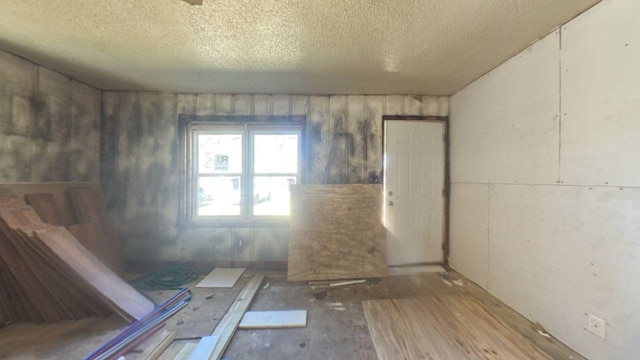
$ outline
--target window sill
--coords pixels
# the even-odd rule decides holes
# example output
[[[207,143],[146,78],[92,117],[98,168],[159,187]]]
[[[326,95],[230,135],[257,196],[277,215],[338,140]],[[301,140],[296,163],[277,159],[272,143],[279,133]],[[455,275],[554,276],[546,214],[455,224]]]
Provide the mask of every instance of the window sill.
[[[253,220],[197,220],[181,222],[177,224],[177,228],[210,228],[233,227],[255,228],[270,227],[289,227],[290,224],[289,219],[279,220],[271,219],[273,220],[259,220],[261,221]]]

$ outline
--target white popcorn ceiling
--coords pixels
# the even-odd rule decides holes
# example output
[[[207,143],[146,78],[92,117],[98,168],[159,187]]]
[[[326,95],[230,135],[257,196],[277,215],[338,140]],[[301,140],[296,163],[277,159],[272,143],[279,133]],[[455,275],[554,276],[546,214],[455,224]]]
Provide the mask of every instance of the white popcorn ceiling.
[[[600,0],[299,0],[205,0],[202,6],[193,6],[182,0],[0,0],[0,48],[14,53],[104,90],[148,90],[186,92],[343,94],[415,94],[450,95]]]

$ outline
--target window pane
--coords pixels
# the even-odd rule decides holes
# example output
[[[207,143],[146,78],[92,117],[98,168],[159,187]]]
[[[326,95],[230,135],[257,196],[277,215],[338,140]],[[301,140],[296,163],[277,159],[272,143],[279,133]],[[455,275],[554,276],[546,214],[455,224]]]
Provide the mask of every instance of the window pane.
[[[289,185],[296,183],[296,177],[288,176],[278,176],[270,177],[258,176],[254,178],[254,202],[253,215],[289,215],[290,209],[289,197],[290,197]]]
[[[239,176],[217,176],[215,177],[200,177],[198,180],[198,205],[197,212],[198,216],[229,215],[240,215],[241,184]]]
[[[298,169],[298,134],[281,134],[279,135],[254,135],[254,173],[297,173]]]
[[[197,173],[201,174],[224,173],[242,173],[242,134],[199,134],[197,137],[197,150],[198,166]]]

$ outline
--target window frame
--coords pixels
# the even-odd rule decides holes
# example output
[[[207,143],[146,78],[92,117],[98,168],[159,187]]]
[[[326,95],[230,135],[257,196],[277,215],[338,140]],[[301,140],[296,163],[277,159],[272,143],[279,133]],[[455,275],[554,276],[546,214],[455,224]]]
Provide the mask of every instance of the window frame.
[[[255,177],[264,173],[254,173],[254,140],[253,136],[265,134],[298,134],[298,163],[296,184],[303,183],[306,159],[305,152],[305,130],[306,120],[304,116],[200,116],[179,114],[180,157],[180,173],[179,210],[178,225],[186,227],[229,226],[249,226],[253,227],[278,225],[285,226],[289,224],[289,215],[254,215],[253,182]],[[196,183],[201,174],[196,174],[197,159],[196,134],[210,132],[222,134],[226,131],[236,133],[239,129],[242,134],[242,148],[243,158],[240,190],[241,196],[240,215],[224,215],[202,216],[197,214],[198,198],[198,187]],[[289,174],[273,174],[277,176],[285,176]]]

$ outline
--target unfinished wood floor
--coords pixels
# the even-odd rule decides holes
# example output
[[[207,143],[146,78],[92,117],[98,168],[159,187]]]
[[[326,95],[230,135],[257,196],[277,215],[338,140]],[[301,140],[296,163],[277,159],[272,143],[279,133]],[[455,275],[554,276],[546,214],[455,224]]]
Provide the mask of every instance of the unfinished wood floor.
[[[508,355],[488,353],[483,357],[476,356],[486,344],[497,341],[518,354],[531,350],[542,359],[584,359],[554,339],[541,336],[534,325],[480,288],[464,280],[464,286],[445,285],[437,274],[386,277],[377,282],[332,288],[327,285],[310,286],[307,282],[287,283],[285,273],[266,273],[267,276],[250,309],[254,311],[302,309],[308,310],[307,327],[290,329],[238,330],[224,355],[225,359],[377,359],[375,343],[380,344],[378,330],[369,330],[365,312],[372,305],[383,310],[379,318],[389,317],[392,313],[387,308],[414,306],[412,318],[403,321],[434,322],[439,330],[421,330],[414,336],[424,340],[424,346],[434,341],[430,334],[436,331],[445,332],[464,342],[470,340],[473,344],[466,347],[471,355],[464,357],[404,357],[414,359],[509,359]],[[16,324],[0,329],[0,359],[79,359],[110,338],[127,324],[116,316],[106,319],[87,319],[80,321],[44,325]],[[210,334],[248,280],[252,272],[246,272],[231,289],[194,288],[200,278],[192,283],[193,301],[167,323],[166,330],[176,330],[176,339],[167,351],[177,354],[186,344],[196,344],[200,337]],[[147,294],[158,301],[169,296],[173,291],[154,291]],[[449,317],[443,308],[450,312],[458,322],[449,323]],[[127,356],[127,360],[134,360],[140,357],[139,352]],[[390,358],[403,359],[399,352]],[[489,331],[484,328],[486,322],[492,325]],[[521,359],[528,357],[510,357]]]

